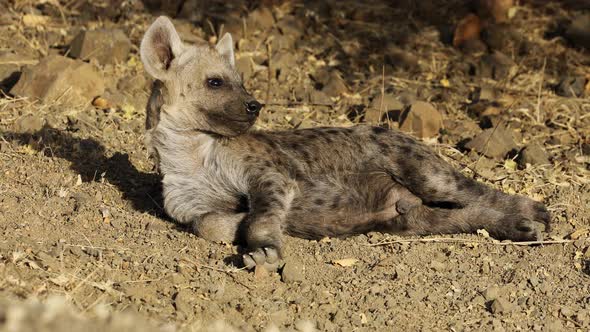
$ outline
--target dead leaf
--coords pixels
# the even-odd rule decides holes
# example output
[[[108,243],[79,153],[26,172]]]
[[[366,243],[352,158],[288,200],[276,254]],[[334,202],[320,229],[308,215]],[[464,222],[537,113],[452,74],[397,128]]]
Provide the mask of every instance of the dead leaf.
[[[474,14],[469,14],[461,20],[458,24],[454,32],[453,41],[453,46],[459,47],[465,42],[471,40],[479,39],[482,28],[482,24],[480,18]]]
[[[28,27],[34,27],[41,26],[47,24],[49,20],[49,16],[44,16],[32,14],[27,14],[23,16],[22,21],[23,19],[23,24]]]
[[[485,8],[482,8],[483,12],[487,13],[493,18],[495,22],[499,23],[507,21],[509,17],[513,17],[516,13],[510,13],[510,9],[514,7],[514,0],[484,0],[479,3]]]
[[[576,240],[590,233],[590,228],[586,228],[584,229],[579,229],[573,232],[569,235],[569,238],[573,240]]]
[[[509,170],[514,171],[517,169],[517,164],[514,160],[510,159],[506,159],[504,164],[504,168]]]
[[[64,275],[61,275],[60,273],[60,275],[54,278],[50,278],[49,280],[53,283],[58,286],[64,286],[70,282],[70,279]]]
[[[477,235],[481,236],[485,238],[489,238],[490,236],[488,231],[484,229],[478,229],[477,231]]]
[[[111,108],[111,106],[107,99],[106,99],[102,97],[97,97],[92,101],[92,105],[99,109],[101,109],[105,110]]]
[[[337,265],[343,267],[350,267],[354,265],[358,262],[358,259],[352,258],[346,258],[344,259],[334,260],[333,259],[332,264]]]

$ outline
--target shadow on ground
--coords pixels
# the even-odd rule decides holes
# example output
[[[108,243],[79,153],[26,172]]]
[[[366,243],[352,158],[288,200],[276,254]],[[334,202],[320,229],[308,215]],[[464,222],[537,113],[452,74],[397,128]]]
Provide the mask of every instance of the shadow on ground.
[[[163,204],[161,192],[161,184],[159,175],[140,171],[132,164],[127,153],[117,152],[108,157],[104,146],[99,142],[91,138],[77,138],[66,132],[45,125],[43,129],[33,134],[8,132],[2,133],[6,140],[15,142],[21,145],[29,144],[46,155],[52,157],[56,157],[68,160],[71,164],[70,168],[81,176],[83,182],[99,181],[103,178],[111,184],[115,185],[122,194],[124,199],[132,203],[133,208],[141,212],[146,212],[164,218],[165,214],[162,208]]]

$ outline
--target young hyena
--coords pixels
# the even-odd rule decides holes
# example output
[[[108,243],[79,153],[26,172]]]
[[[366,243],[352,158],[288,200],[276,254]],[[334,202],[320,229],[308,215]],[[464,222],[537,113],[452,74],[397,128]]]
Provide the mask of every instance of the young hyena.
[[[306,238],[336,237],[375,231],[412,235],[469,232],[484,228],[497,238],[516,240],[536,240],[547,227],[550,217],[544,205],[522,196],[508,195],[465,177],[424,145],[404,133],[379,127],[359,126],[348,128],[319,128],[274,132],[250,130],[262,107],[245,89],[235,68],[232,37],[227,33],[214,48],[207,44],[187,45],[183,43],[169,19],[160,16],[146,32],[141,44],[141,57],[146,69],[156,80],[148,108],[146,143],[157,158],[162,177],[165,211],[179,223],[192,225],[194,232],[205,239],[230,242],[244,239],[250,251],[244,257],[244,263],[251,267],[257,264],[273,264],[279,259],[283,233]]]

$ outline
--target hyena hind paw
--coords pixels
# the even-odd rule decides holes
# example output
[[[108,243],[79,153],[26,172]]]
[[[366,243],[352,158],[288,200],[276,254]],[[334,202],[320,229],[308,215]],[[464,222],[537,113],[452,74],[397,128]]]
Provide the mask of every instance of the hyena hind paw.
[[[273,272],[277,271],[280,266],[281,260],[281,256],[279,250],[275,248],[271,247],[266,247],[262,248],[259,248],[242,256],[244,265],[248,269],[252,269],[257,266],[261,266],[265,268],[268,272]]]
[[[543,233],[549,230],[545,223],[521,217],[522,216],[512,216],[505,218],[505,223],[509,225],[502,230],[497,235],[497,237],[514,241],[543,241]]]

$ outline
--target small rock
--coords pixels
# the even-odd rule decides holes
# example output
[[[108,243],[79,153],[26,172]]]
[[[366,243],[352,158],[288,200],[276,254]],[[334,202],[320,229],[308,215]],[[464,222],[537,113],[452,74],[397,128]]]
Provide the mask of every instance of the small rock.
[[[58,260],[55,258],[44,252],[40,252],[36,255],[39,260],[40,264],[45,268],[47,269],[48,268],[54,272],[58,272],[60,264]]]
[[[457,25],[453,34],[453,46],[458,48],[462,46],[466,41],[475,40],[479,39],[481,30],[483,25],[480,19],[477,15],[470,13],[461,20]]]
[[[431,268],[436,271],[439,272],[446,270],[446,265],[444,262],[436,261],[432,261],[430,265]]]
[[[290,36],[294,39],[297,39],[302,36],[303,32],[305,31],[305,27],[303,21],[295,16],[291,15],[285,15],[277,22],[277,26],[284,35]]]
[[[385,115],[397,112],[397,118],[399,121],[399,116],[405,105],[399,101],[396,97],[391,94],[385,94],[383,95],[378,95],[374,97],[371,103],[365,112],[364,117],[365,122],[376,125],[381,123],[384,119]],[[396,119],[391,119],[394,121]]]
[[[485,299],[485,300],[490,301],[497,299],[499,297],[500,291],[499,287],[495,286],[491,286],[484,290],[482,294]]]
[[[502,325],[502,321],[496,318],[492,320],[492,324],[493,330],[495,332],[501,332],[505,331],[504,327]]]
[[[270,65],[271,73],[275,78],[280,69],[281,76],[286,75],[286,73],[290,71],[296,64],[296,60],[294,55],[290,52],[278,52],[271,58]]]
[[[20,76],[21,72],[20,66],[19,64],[23,63],[23,57],[17,54],[5,52],[1,52],[0,55],[0,91],[7,93],[17,82]]]
[[[253,65],[252,58],[248,56],[243,56],[238,59],[236,59],[235,65],[238,72],[242,75],[243,81],[247,81],[252,77],[254,72],[253,69]]]
[[[509,10],[514,4],[514,0],[480,0],[478,4],[478,14],[482,17],[486,18],[491,18],[497,23],[506,22],[509,18]]]
[[[503,314],[511,312],[513,309],[513,304],[506,300],[501,298],[496,298],[492,303],[490,307],[491,312],[494,314]]]
[[[284,266],[281,272],[282,281],[286,283],[299,282],[304,280],[304,268],[303,264],[294,260],[289,260]]]
[[[582,310],[577,313],[576,313],[575,317],[574,317],[576,321],[584,326],[589,325],[590,323],[590,313],[586,311]]]
[[[191,317],[193,314],[193,308],[190,302],[193,295],[189,290],[185,289],[176,293],[173,298],[175,310],[180,313],[186,317]]]
[[[486,129],[481,133],[465,144],[465,148],[474,150],[481,154],[491,158],[502,159],[511,151],[516,150],[517,146],[509,130],[502,126],[497,126],[499,127]]]
[[[37,132],[41,130],[45,124],[45,119],[39,116],[31,114],[27,114],[17,119],[15,123],[15,130],[20,133],[28,133],[32,134]]]
[[[560,312],[562,316],[570,318],[568,317],[570,317],[574,315],[574,312],[569,308],[564,306],[560,308]]]
[[[147,89],[151,83],[147,80],[145,75],[129,75],[120,79],[116,87],[121,90],[129,93],[138,92]]]
[[[285,324],[289,322],[290,318],[290,314],[288,310],[284,309],[283,310],[279,310],[274,312],[270,314],[270,321],[280,326]]]
[[[259,30],[265,30],[271,28],[274,24],[274,18],[270,9],[264,6],[262,6],[251,12],[249,14],[246,21],[247,29],[252,30],[252,29]]]
[[[25,68],[18,82],[11,90],[11,94],[22,97],[26,97],[40,100],[46,103],[50,103],[58,100],[63,103],[67,103],[73,105],[85,104],[89,103],[97,96],[103,94],[105,87],[102,76],[89,64],[78,60],[74,60],[61,56],[55,55],[51,55],[44,58],[36,65],[32,67]]]
[[[572,44],[577,47],[585,48],[590,50],[590,14],[584,14],[586,15],[581,15],[575,18],[567,28],[565,32],[565,38]]]
[[[271,50],[294,50],[296,40],[290,35],[285,35],[281,33],[277,30],[273,30],[267,40],[268,43],[270,43]]]
[[[574,77],[570,76],[565,76],[567,77],[563,77],[555,88],[556,94],[565,97],[580,97],[584,96],[585,92],[585,88],[587,81],[585,77],[581,76]]]
[[[533,276],[531,277],[530,277],[528,281],[529,281],[530,285],[534,288],[536,288],[540,283],[540,281],[538,277],[534,276]]]
[[[418,290],[408,289],[407,292],[408,297],[412,299],[417,301],[421,301],[428,296],[427,295],[423,290]]]
[[[312,90],[310,94],[310,102],[313,104],[328,105],[332,105],[333,103],[331,99],[327,94],[322,91],[314,90]]]
[[[499,93],[497,89],[489,85],[483,85],[475,90],[471,95],[470,98],[474,104],[480,101],[492,101],[496,100],[499,96]]]
[[[127,60],[131,47],[131,42],[123,31],[118,29],[97,29],[99,30],[81,31],[70,44],[70,56],[76,58],[84,60],[96,59],[102,65],[108,64],[121,63]]]
[[[501,80],[505,79],[514,75],[516,70],[516,65],[514,61],[509,57],[498,51],[496,51],[491,54],[483,56],[479,65],[479,76],[485,77],[492,78],[496,80]]]
[[[334,71],[335,72],[331,72],[327,82],[322,89],[322,91],[329,96],[333,97],[337,97],[343,94],[348,92],[349,90],[343,79],[340,74]]]
[[[312,332],[316,331],[316,324],[313,322],[309,320],[297,320],[294,324],[296,331],[303,332]]]
[[[562,323],[559,319],[555,319],[546,323],[544,331],[551,332],[558,332],[565,331],[565,329]]]
[[[517,159],[518,164],[522,167],[526,167],[526,164],[537,165],[537,164],[541,165],[550,164],[547,154],[544,150],[540,145],[535,143],[527,146],[521,150]]]
[[[419,137],[424,138],[437,136],[442,128],[442,116],[431,104],[420,101],[412,103],[410,107],[403,111],[400,117],[400,130],[411,133]]]

